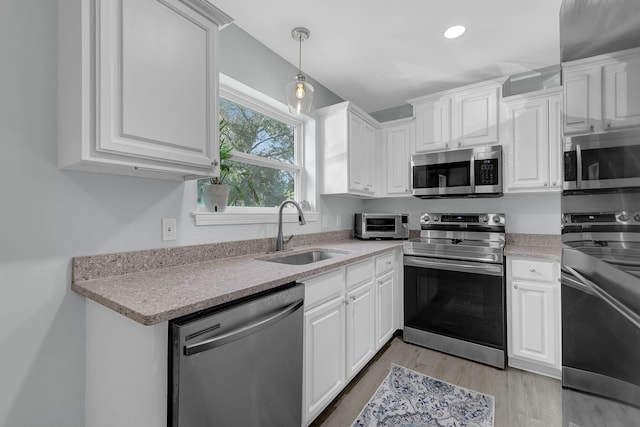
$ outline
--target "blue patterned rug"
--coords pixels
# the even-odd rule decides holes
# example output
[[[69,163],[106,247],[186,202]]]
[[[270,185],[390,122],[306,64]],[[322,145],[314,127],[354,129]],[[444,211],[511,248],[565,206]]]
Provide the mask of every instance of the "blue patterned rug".
[[[494,412],[495,404],[494,397],[447,383],[397,365],[392,364],[390,372],[351,427],[395,426],[414,427],[492,427],[494,423]]]

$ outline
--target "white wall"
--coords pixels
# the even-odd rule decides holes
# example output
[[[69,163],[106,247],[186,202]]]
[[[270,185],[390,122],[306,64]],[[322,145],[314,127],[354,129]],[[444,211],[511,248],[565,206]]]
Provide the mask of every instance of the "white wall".
[[[195,227],[190,213],[195,205],[195,184],[58,170],[56,165],[57,147],[57,2],[49,0],[1,0],[0,5],[0,222],[2,226],[0,236],[0,427],[46,426],[51,427],[81,427],[84,421],[84,298],[70,291],[72,256],[275,236],[275,225]],[[233,63],[256,54],[259,44],[236,29],[222,35],[222,60],[229,64],[228,75],[259,89],[262,84],[275,93],[276,84],[268,68],[260,68],[262,75],[243,76],[234,74]],[[319,204],[329,217],[348,216],[359,206],[359,201],[344,203],[321,199]],[[164,217],[178,218],[178,241],[161,242],[160,219]],[[261,57],[280,70],[286,70],[285,81],[294,76],[296,68],[262,46]],[[321,232],[320,222],[307,225],[286,224],[285,234]],[[316,92],[321,103],[341,100],[316,83]],[[352,226],[337,227],[329,220],[327,230]]]
[[[499,198],[463,199],[433,199],[401,198],[373,200],[364,201],[364,211],[369,212],[401,212],[410,214],[410,228],[414,230],[419,229],[419,215],[424,212],[443,213],[506,213],[506,233],[547,234],[560,234],[560,193],[533,193],[531,194],[508,194]]]

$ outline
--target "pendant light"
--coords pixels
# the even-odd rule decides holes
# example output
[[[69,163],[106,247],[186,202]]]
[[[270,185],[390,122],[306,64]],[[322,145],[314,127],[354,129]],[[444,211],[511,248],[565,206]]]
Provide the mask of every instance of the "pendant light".
[[[306,82],[306,78],[301,71],[301,49],[302,41],[307,40],[311,34],[308,29],[301,27],[297,27],[292,30],[291,37],[299,42],[299,62],[298,73],[295,77],[295,80],[286,85],[286,94],[289,111],[294,114],[308,113],[311,108],[314,89],[313,86]]]

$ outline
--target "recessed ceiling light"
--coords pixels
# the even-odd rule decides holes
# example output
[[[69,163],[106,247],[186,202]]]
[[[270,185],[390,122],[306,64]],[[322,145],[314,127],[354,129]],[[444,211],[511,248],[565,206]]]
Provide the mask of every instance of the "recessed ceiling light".
[[[456,25],[447,29],[444,33],[444,37],[448,39],[453,39],[461,36],[466,30],[464,26],[460,25]]]

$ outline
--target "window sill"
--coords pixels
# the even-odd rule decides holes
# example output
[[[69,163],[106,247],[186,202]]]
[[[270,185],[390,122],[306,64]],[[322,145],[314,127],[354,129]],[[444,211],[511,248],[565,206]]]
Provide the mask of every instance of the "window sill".
[[[278,224],[278,213],[277,209],[273,210],[228,207],[225,212],[194,211],[190,214],[194,217],[195,226],[237,225],[252,224]],[[298,221],[298,216],[296,211],[290,211],[288,210],[283,213],[283,223],[294,223]],[[304,211],[304,217],[307,222],[315,222],[319,221],[320,213],[311,211]]]

